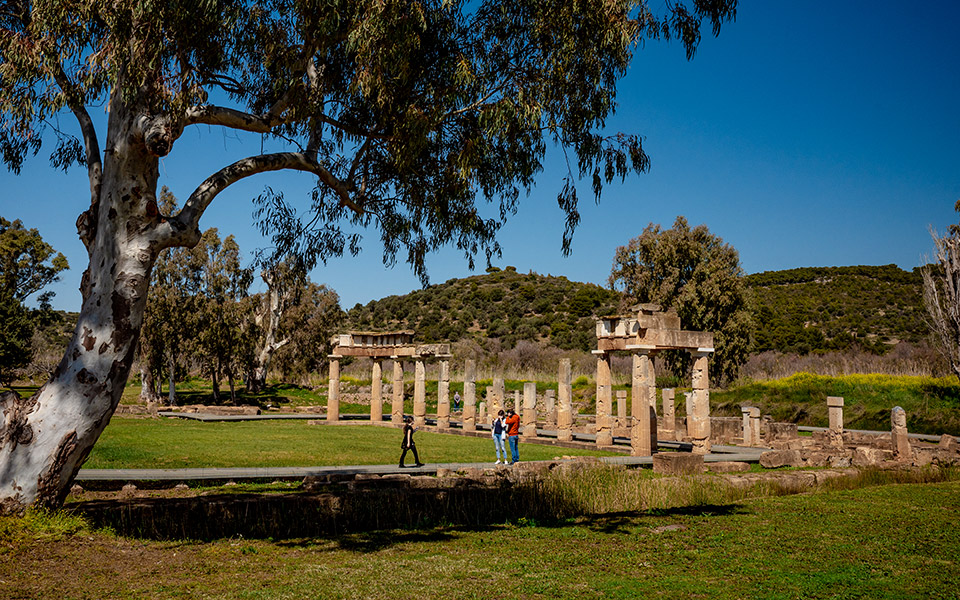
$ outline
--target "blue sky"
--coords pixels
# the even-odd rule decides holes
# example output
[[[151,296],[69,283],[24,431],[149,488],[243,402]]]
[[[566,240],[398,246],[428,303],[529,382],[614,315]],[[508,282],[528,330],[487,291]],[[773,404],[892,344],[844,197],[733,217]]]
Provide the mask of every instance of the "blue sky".
[[[739,250],[745,273],[809,266],[878,265],[894,263],[907,270],[920,265],[932,250],[928,227],[942,229],[959,218],[952,208],[960,196],[960,108],[960,2],[741,0],[737,18],[715,39],[707,32],[694,60],[687,62],[680,44],[651,42],[639,49],[619,93],[619,110],[608,127],[641,135],[653,165],[650,172],[607,187],[599,205],[594,205],[588,185],[581,185],[582,219],[569,258],[560,254],[564,216],[555,203],[564,170],[557,152],[549,158],[535,188],[500,233],[503,256],[493,264],[603,284],[610,271],[614,251],[652,222],[669,227],[679,214],[695,225],[701,223]],[[63,174],[48,167],[46,147],[18,176],[0,170],[0,214],[39,229],[45,240],[67,255],[72,267],[54,287],[56,308],[78,311],[81,299],[77,289],[87,258],[73,223],[90,199],[82,169]],[[377,231],[367,231],[362,255],[334,260],[311,273],[311,278],[337,290],[344,308],[421,287],[403,259],[392,269],[383,268]],[[161,166],[161,181],[182,199],[209,173],[258,148],[259,140],[203,127],[187,131]],[[252,227],[252,200],[267,184],[293,198],[310,188],[306,176],[277,174],[245,181],[217,197],[202,224],[236,236],[247,257],[266,243]],[[427,263],[432,283],[472,275],[460,253],[446,249],[431,256]],[[61,127],[75,127],[71,116],[62,115]]]

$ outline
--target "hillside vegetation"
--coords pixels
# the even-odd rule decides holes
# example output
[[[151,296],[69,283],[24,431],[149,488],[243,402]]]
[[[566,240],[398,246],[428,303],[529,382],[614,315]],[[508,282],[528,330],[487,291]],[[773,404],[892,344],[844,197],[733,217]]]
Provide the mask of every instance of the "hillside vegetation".
[[[546,342],[562,349],[589,350],[595,348],[594,317],[617,313],[620,301],[619,294],[598,286],[535,273],[522,274],[511,267],[489,273],[445,282],[401,296],[391,296],[348,310],[348,325],[355,329],[413,329],[424,342],[498,338],[503,348],[512,348],[519,340]],[[752,352],[774,351],[802,354],[859,348],[882,355],[900,340],[916,344],[927,338],[919,269],[907,272],[894,265],[878,266],[823,267],[764,272],[744,278],[751,293],[756,329]]]

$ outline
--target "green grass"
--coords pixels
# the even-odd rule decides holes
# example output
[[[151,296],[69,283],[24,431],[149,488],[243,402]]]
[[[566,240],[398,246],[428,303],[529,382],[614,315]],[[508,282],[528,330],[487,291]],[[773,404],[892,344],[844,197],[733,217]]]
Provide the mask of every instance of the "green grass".
[[[278,541],[235,538],[206,543],[125,539],[87,529],[50,539],[17,521],[0,520],[0,596],[22,598],[170,598],[177,597],[258,599],[291,598],[415,598],[419,600],[483,598],[657,599],[707,598],[711,600],[857,598],[912,599],[954,599],[960,568],[955,550],[960,544],[960,481],[929,484],[895,485],[746,500],[737,503],[586,515],[550,525],[504,517],[503,524],[483,527],[400,530]]]
[[[145,419],[114,416],[83,467],[108,469],[119,468],[261,467],[396,464],[400,453],[399,446],[402,435],[399,429],[367,425],[308,425],[305,421],[202,422],[174,419]],[[441,434],[421,430],[415,437],[421,460],[425,462],[478,462],[495,460],[491,439]],[[553,447],[521,442],[521,460],[548,460],[559,455],[609,455],[609,453]]]

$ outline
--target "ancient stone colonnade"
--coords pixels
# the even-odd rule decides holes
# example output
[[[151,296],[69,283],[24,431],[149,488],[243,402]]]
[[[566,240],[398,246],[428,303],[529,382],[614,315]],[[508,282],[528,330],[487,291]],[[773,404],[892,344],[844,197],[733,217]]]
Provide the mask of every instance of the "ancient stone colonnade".
[[[335,336],[333,340],[333,350],[330,356],[330,375],[327,412],[327,421],[339,421],[340,358],[347,356],[369,357],[373,362],[372,374],[370,420],[378,423],[383,420],[382,363],[385,359],[391,359],[393,366],[391,416],[391,423],[401,424],[403,416],[403,359],[415,361],[414,422],[417,427],[424,426],[426,417],[425,360],[438,360],[440,365],[440,376],[438,384],[438,424],[443,427],[448,426],[450,413],[449,392],[449,363],[450,353],[449,344],[413,344],[414,331],[378,332],[352,332]]]
[[[651,456],[657,449],[656,378],[653,359],[657,352],[665,350],[684,350],[689,352],[694,360],[691,385],[693,391],[687,395],[687,435],[690,439],[695,453],[710,453],[710,419],[708,358],[713,349],[713,333],[681,330],[680,320],[675,311],[662,311],[658,305],[643,304],[636,307],[636,316],[630,315],[597,318],[597,370],[596,433],[598,445],[612,445],[612,377],[610,365],[611,354],[615,352],[629,352],[633,358],[632,371],[631,442],[633,456]],[[664,397],[664,420],[674,421],[672,394],[669,399]]]

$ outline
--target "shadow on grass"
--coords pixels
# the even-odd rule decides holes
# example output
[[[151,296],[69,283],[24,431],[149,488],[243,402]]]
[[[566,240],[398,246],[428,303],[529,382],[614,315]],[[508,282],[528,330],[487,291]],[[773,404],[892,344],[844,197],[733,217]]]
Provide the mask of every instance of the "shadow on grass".
[[[401,487],[383,489],[339,490],[324,493],[302,492],[283,494],[221,494],[183,498],[147,498],[86,501],[70,505],[67,510],[83,516],[93,527],[111,529],[122,536],[160,540],[206,540],[236,537],[255,539],[292,540],[315,538],[334,538],[341,547],[360,552],[376,551],[405,540],[441,541],[455,535],[457,529],[488,530],[510,526],[566,527],[574,519],[582,526],[609,532],[624,531],[644,518],[674,515],[726,515],[740,510],[740,506],[696,506],[683,508],[591,514],[559,494],[546,491],[543,486],[519,484],[512,487],[492,486],[465,486],[446,489]]]

